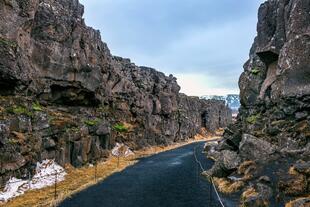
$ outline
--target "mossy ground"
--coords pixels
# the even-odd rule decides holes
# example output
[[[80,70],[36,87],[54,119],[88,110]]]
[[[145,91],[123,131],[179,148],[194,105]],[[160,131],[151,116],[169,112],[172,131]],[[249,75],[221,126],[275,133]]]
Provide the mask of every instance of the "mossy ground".
[[[248,117],[247,117],[246,121],[250,124],[255,124],[258,120],[259,119],[261,118],[261,114],[254,114],[256,115],[252,115]]]

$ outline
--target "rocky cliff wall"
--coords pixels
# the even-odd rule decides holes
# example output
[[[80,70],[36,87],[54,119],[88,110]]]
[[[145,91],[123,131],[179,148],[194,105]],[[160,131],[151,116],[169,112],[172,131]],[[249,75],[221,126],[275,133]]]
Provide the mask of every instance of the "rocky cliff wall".
[[[253,187],[252,197],[243,197],[241,200],[245,206],[278,206],[282,203],[297,196],[301,197],[309,194],[309,173],[310,165],[309,161],[310,143],[310,57],[310,0],[268,0],[260,6],[258,15],[257,36],[250,51],[250,57],[244,66],[244,70],[239,81],[241,104],[237,124],[229,126],[224,135],[225,139],[217,148],[218,152],[210,156],[216,157],[218,161],[209,173],[220,177],[234,174],[238,177],[248,175],[242,178]],[[298,169],[302,165],[304,170]],[[248,161],[253,161],[256,165],[252,163]]]
[[[85,25],[83,18],[83,6],[76,0],[6,0],[0,2],[0,147],[0,159],[2,183],[12,175],[19,177],[26,175],[33,170],[35,162],[48,158],[54,159],[62,165],[68,163],[78,167],[107,157],[111,148],[117,142],[127,143],[133,150],[152,145],[165,145],[190,138],[200,132],[201,128],[207,128],[208,132],[213,133],[217,128],[224,127],[230,122],[231,114],[224,102],[200,100],[196,97],[189,97],[179,93],[180,88],[173,76],[167,76],[151,68],[137,66],[128,59],[112,56],[106,44],[102,42],[99,32]]]

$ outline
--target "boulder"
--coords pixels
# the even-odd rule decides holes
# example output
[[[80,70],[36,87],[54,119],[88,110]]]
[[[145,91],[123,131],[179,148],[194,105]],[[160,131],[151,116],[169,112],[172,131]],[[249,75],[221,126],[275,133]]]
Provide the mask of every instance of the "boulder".
[[[221,151],[221,155],[220,158],[222,162],[224,167],[229,170],[232,170],[237,169],[241,162],[241,160],[239,156],[236,152],[227,150],[223,150],[225,151]]]
[[[264,184],[260,183],[259,183],[252,187],[250,187],[243,192],[241,196],[241,205],[245,207],[269,207],[270,205],[270,200],[272,196],[273,191],[272,190],[270,187]]]
[[[224,149],[236,151],[239,149],[239,145],[242,138],[242,132],[240,128],[242,126],[235,124],[230,124],[225,130],[223,136],[223,140],[220,144],[219,149],[222,150],[226,150]]]
[[[53,148],[57,147],[56,146],[56,145],[55,141],[51,138],[44,138],[43,141],[43,145],[44,149],[48,149],[46,150]]]
[[[301,174],[296,174],[298,175],[288,175],[280,178],[279,183],[279,188],[285,195],[290,196],[299,196],[304,195],[307,191],[307,177]]]
[[[248,160],[249,161],[245,161],[240,164],[237,171],[238,174],[243,176],[242,179],[243,180],[250,180],[256,177],[257,177],[258,173],[258,167],[256,163],[254,161]]]
[[[43,112],[42,112],[38,111],[40,112],[35,112],[35,116],[33,120],[32,119],[33,125],[33,129],[37,131],[38,131],[49,128],[50,127],[49,123],[49,119],[47,114]]]
[[[96,133],[98,136],[102,136],[110,134],[111,132],[110,124],[106,121],[101,122],[98,126],[97,131],[96,129]]]
[[[308,207],[310,204],[310,197],[303,197],[296,199],[287,203],[285,206],[286,207]]]
[[[241,105],[236,123],[225,131],[224,139],[216,149],[221,150],[231,150],[237,152],[243,162],[238,168],[247,179],[242,180],[255,185],[245,192],[241,199],[242,206],[270,206],[269,196],[263,198],[263,194],[270,195],[269,191],[266,186],[261,189],[254,183],[260,183],[265,186],[270,185],[275,186],[275,191],[284,193],[283,197],[278,197],[278,201],[282,202],[309,194],[309,175],[307,162],[296,162],[300,160],[309,161],[309,141],[310,133],[309,114],[310,88],[309,75],[310,55],[309,14],[310,6],[308,0],[268,0],[261,4],[258,14],[257,35],[250,50],[249,59],[243,66],[244,70],[239,79],[240,97]],[[220,173],[224,163],[216,162],[213,169]],[[293,174],[287,174],[286,170],[292,163]],[[297,206],[304,205],[305,200],[293,204]],[[270,181],[262,178],[265,174],[269,176]],[[252,164],[250,160],[254,161],[256,165]],[[276,183],[279,178],[281,183]],[[282,164],[278,165],[274,160]]]
[[[11,131],[24,132],[30,132],[32,131],[32,127],[31,118],[29,116],[23,115],[18,115],[18,116],[11,120],[10,125],[10,129]]]
[[[1,173],[5,173],[7,171],[12,171],[17,170],[22,167],[26,164],[26,161],[24,157],[19,153],[14,153],[16,154],[12,154],[11,157],[9,157],[6,159],[2,157],[1,161],[2,163]]]
[[[86,25],[83,17],[84,7],[76,0],[65,1],[43,0],[33,0],[19,5],[17,1],[0,1],[0,30],[0,149],[1,157],[10,157],[15,153],[21,155],[26,161],[30,160],[34,162],[46,158],[54,158],[63,165],[69,163],[76,167],[105,158],[109,155],[109,150],[116,141],[120,141],[135,149],[139,149],[153,145],[166,145],[192,138],[204,128],[205,135],[213,133],[219,128],[225,128],[231,121],[231,111],[223,101],[209,100],[201,100],[197,97],[190,97],[180,93],[180,88],[175,77],[171,75],[167,76],[163,73],[148,67],[137,66],[128,59],[111,55],[108,47],[101,39],[100,32]],[[27,169],[26,165],[19,164],[9,168],[19,172]],[[23,133],[23,145],[15,137]],[[129,125],[117,127],[120,123],[128,123]],[[11,113],[7,112],[6,108],[12,108]],[[7,172],[4,177],[10,177]],[[4,162],[11,164],[10,160]]]
[[[0,148],[2,148],[6,143],[6,141],[10,134],[10,129],[8,125],[4,122],[0,122]]]
[[[298,172],[298,173],[303,174],[307,176],[310,176],[310,161],[304,162],[305,161],[300,161],[293,165],[293,169]]]
[[[239,150],[240,156],[246,158],[246,159],[255,160],[261,161],[266,160],[271,158],[271,155],[275,155],[277,147],[273,145],[268,142],[261,139],[259,139],[249,134],[243,134],[242,139],[239,146]]]
[[[204,151],[209,159],[213,159],[215,161],[219,159],[221,155],[221,153],[217,150],[218,144],[219,146],[218,142],[206,142],[205,146],[204,147]]]
[[[215,163],[212,167],[212,168],[205,173],[211,176],[219,177],[219,178],[228,176],[229,175],[237,169],[241,162],[241,160],[237,153],[233,151],[225,150],[217,154]]]
[[[290,167],[288,173],[281,176],[280,175],[279,184],[279,189],[287,195],[292,196],[300,196],[309,193],[310,188],[309,183],[309,173],[310,171],[309,162],[305,162],[301,160],[299,160]]]

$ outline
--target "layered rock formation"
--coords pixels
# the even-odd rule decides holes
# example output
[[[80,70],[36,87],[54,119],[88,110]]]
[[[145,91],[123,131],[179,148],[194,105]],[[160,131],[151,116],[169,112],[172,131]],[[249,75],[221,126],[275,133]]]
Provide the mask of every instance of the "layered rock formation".
[[[218,176],[226,176],[236,172],[236,177],[248,175],[244,179],[253,186],[252,193],[246,192],[241,200],[244,206],[278,206],[285,201],[309,194],[310,187],[309,183],[310,121],[310,19],[310,0],[268,0],[260,6],[258,17],[257,36],[251,49],[249,59],[244,66],[244,71],[239,79],[241,105],[239,112],[238,122],[227,129],[224,136],[225,140],[217,147],[218,152],[212,157],[218,157],[218,161],[209,173]],[[257,164],[248,166],[248,173],[238,173],[237,169],[241,166],[243,161],[252,161]],[[303,170],[288,170],[291,166],[295,167],[303,164]],[[232,153],[236,157],[233,162],[225,162]],[[265,182],[259,179],[259,176],[269,176],[269,181]]]
[[[0,172],[3,183],[11,174],[20,177],[28,174],[34,166],[35,162],[48,158],[55,158],[57,162],[63,165],[67,163],[78,166],[107,157],[111,148],[117,142],[127,143],[133,150],[152,145],[165,145],[192,137],[200,132],[201,128],[205,128],[211,133],[218,128],[224,127],[230,122],[231,112],[222,101],[208,101],[193,97],[188,97],[179,93],[180,88],[172,74],[168,77],[154,69],[136,66],[127,59],[112,56],[106,44],[102,42],[99,32],[85,25],[83,18],[83,6],[76,0],[6,0],[0,2],[0,121]]]

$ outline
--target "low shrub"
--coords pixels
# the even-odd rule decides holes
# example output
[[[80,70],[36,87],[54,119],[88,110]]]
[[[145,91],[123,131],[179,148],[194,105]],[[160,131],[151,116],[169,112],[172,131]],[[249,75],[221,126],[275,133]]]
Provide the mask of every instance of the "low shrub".
[[[258,75],[260,72],[261,71],[257,68],[253,68],[251,71],[252,74],[254,75]]]
[[[33,115],[31,111],[30,111],[24,106],[14,106],[9,108],[8,107],[7,111],[12,114],[21,115],[26,115],[30,117]]]
[[[128,127],[126,127],[123,123],[119,123],[113,126],[113,130],[117,131],[118,132],[128,132]]]
[[[42,107],[38,101],[33,103],[32,104],[32,109],[35,111],[42,111],[43,110]]]
[[[88,126],[95,126],[99,124],[100,120],[98,119],[88,119],[90,120],[85,120],[84,123]]]
[[[261,116],[260,114],[255,114],[257,115],[252,115],[248,117],[247,117],[246,121],[250,124],[255,124],[257,121]]]

